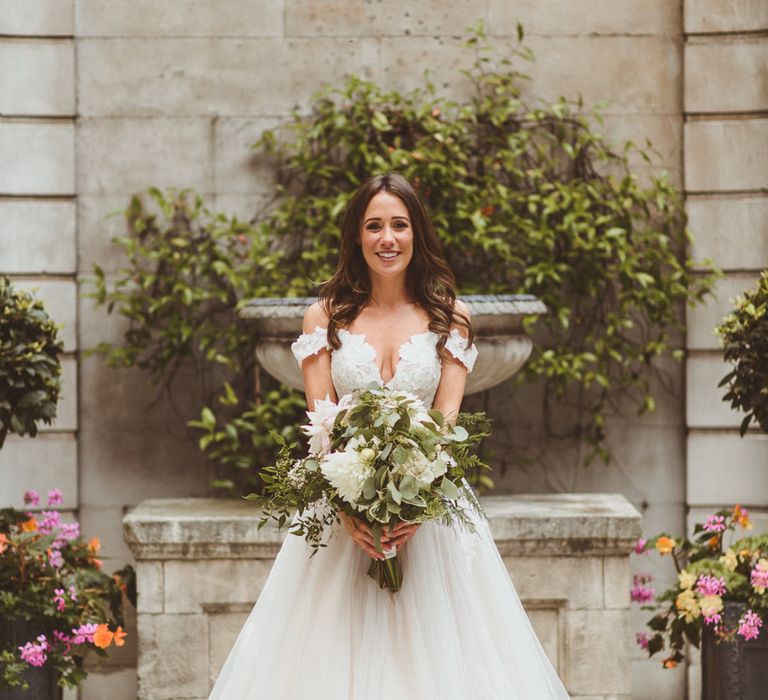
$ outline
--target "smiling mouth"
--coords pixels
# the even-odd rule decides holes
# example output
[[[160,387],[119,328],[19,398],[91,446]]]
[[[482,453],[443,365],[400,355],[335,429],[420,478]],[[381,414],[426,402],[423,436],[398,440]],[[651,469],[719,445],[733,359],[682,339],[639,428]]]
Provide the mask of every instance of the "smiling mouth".
[[[400,254],[400,251],[390,251],[386,252],[382,252],[374,253],[378,256],[383,259],[388,260],[394,259],[396,257]]]

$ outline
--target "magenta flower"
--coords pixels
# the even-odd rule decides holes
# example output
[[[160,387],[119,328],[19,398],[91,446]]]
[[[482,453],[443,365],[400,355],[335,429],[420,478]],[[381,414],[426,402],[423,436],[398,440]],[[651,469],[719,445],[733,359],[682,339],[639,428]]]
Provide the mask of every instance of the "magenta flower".
[[[64,596],[65,592],[64,589],[56,588],[54,592],[55,594],[54,598],[54,602],[58,611],[60,612],[64,611],[65,607],[65,601]]]
[[[641,554],[646,552],[645,545],[646,547],[647,540],[643,538],[639,538],[636,543],[634,547],[634,553]]]
[[[35,506],[39,505],[40,498],[38,492],[34,490],[26,490],[23,497],[25,505],[26,504]]]
[[[61,505],[63,502],[63,495],[61,489],[55,489],[49,490],[48,495],[47,506],[57,505]]]
[[[38,531],[42,534],[50,534],[54,530],[59,528],[61,524],[59,511],[42,511],[41,515],[41,519],[38,524]]]
[[[48,561],[50,566],[57,569],[61,567],[64,562],[63,558],[59,549],[51,548],[48,552]]]
[[[630,592],[630,596],[632,601],[640,603],[650,603],[654,601],[655,589],[647,585],[653,578],[651,574],[635,574],[633,577],[633,586]]]
[[[76,589],[74,585],[70,585],[69,588],[69,596],[71,600],[76,602],[77,598]]]
[[[709,515],[703,527],[704,530],[710,532],[721,532],[726,529],[725,520],[724,516],[720,515]]]
[[[71,646],[73,641],[72,637],[61,632],[57,630],[53,631],[53,635],[57,641],[66,646],[66,648],[63,653],[66,655],[70,652]]]
[[[705,616],[704,619],[705,624],[709,624],[713,625],[715,630],[718,630],[722,621],[722,615],[719,613],[715,613],[710,616]]]
[[[75,644],[93,643],[93,636],[98,627],[98,623],[86,623],[77,628],[73,628],[72,632],[73,636],[71,642]]]
[[[78,538],[80,535],[80,526],[78,522],[74,522],[70,523],[62,523],[60,527],[60,537],[66,540],[72,540]]]
[[[37,638],[37,643],[32,642],[28,642],[23,646],[18,647],[21,653],[22,660],[32,666],[42,667],[47,659],[46,651],[50,648],[45,636],[40,634]]]
[[[739,620],[739,625],[737,633],[746,640],[756,639],[759,635],[762,624],[762,619],[750,609],[744,613]]]
[[[650,639],[647,633],[643,632],[636,632],[636,643],[643,649],[647,649],[649,645]]]
[[[699,577],[696,585],[696,589],[701,595],[706,596],[714,595],[721,596],[725,593],[726,589],[725,579],[722,577],[717,577],[705,574]]]

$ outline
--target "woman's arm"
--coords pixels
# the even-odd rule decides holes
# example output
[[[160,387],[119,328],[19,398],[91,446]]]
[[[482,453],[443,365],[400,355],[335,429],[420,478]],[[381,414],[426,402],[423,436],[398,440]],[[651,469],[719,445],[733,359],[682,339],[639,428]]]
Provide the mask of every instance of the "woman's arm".
[[[315,408],[315,401],[319,399],[325,399],[328,395],[332,401],[336,402],[337,398],[331,376],[331,353],[327,349],[323,349],[305,358],[302,364],[302,368],[305,392],[308,408],[312,412]],[[326,314],[319,302],[314,302],[305,313],[303,323],[303,333],[311,333],[318,326],[327,328],[328,319]]]
[[[461,362],[452,356],[450,356],[442,361],[440,382],[433,403],[433,407],[441,412],[451,424],[455,425],[460,408],[464,392],[468,370]],[[457,299],[455,308],[469,319],[470,315],[469,309],[463,301]],[[457,329],[463,339],[466,339],[466,328],[453,323],[451,330]]]

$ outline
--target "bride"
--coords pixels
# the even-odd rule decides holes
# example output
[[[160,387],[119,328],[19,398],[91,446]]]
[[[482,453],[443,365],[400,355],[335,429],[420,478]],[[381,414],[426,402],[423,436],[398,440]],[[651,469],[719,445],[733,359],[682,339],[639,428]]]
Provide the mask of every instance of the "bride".
[[[364,521],[343,516],[330,530],[327,546],[310,559],[311,548],[300,536],[286,538],[269,576],[218,677],[209,699],[242,700],[373,700],[396,698],[404,700],[531,700],[568,699],[568,695],[530,625],[485,520],[475,514],[476,533],[432,521],[417,525],[402,523],[381,537],[384,548],[396,547],[403,567],[403,587],[396,595],[381,589],[367,574],[369,557],[382,558]],[[302,369],[308,406],[329,395],[333,399],[374,382],[395,389],[411,391],[455,422],[462,399],[466,378],[476,359],[469,310],[456,296],[452,275],[441,254],[441,246],[417,192],[401,174],[371,176],[352,196],[342,222],[340,255],[336,274],[321,288],[320,301],[307,308],[302,333],[291,347]]]

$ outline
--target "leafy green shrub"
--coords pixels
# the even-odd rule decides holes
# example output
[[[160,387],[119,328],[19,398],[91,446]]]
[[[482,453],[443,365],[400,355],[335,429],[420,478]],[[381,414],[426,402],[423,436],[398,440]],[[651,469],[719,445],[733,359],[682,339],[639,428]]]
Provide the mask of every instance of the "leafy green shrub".
[[[546,303],[551,313],[531,328],[536,335],[535,351],[517,379],[544,382],[543,423],[548,427],[557,408],[575,400],[579,417],[572,434],[592,445],[588,458],[607,457],[603,419],[617,396],[630,399],[640,413],[654,408],[650,387],[654,358],[666,355],[681,359],[683,352],[672,340],[682,327],[680,305],[700,302],[711,289],[714,271],[694,276],[684,250],[688,237],[682,198],[663,175],[650,175],[643,185],[628,165],[632,150],[653,163],[653,151],[628,144],[617,151],[595,131],[581,103],[563,99],[545,106],[524,100],[514,60],[531,58],[522,43],[507,58],[494,56],[479,25],[465,45],[475,56],[472,68],[464,72],[476,88],[472,97],[458,103],[438,95],[432,83],[408,93],[390,92],[352,75],[342,88],[326,87],[313,97],[308,115],[296,111],[280,132],[266,130],[254,146],[278,176],[274,200],[247,226],[209,212],[190,231],[189,216],[202,218],[199,204],[189,212],[181,199],[169,208],[162,194],[151,191],[166,215],[163,223],[127,212],[141,247],[130,238],[120,243],[133,257],[119,285],[127,290],[117,297],[100,277],[99,300],[111,305],[117,300],[134,325],[123,348],[109,351],[131,360],[160,353],[166,364],[148,367],[162,373],[195,344],[208,351],[204,304],[196,305],[197,287],[186,268],[182,275],[172,256],[201,268],[204,284],[232,292],[215,301],[227,319],[245,297],[313,295],[336,267],[340,216],[355,187],[374,172],[398,170],[416,185],[426,201],[462,293],[534,293]],[[254,383],[241,380],[252,357],[252,340],[235,320],[217,327],[211,342],[219,349],[204,361],[237,356],[238,395]],[[195,426],[205,431],[204,449],[224,448],[216,457],[233,465],[249,463],[250,438],[228,434],[227,422],[204,414]],[[249,240],[239,265],[222,262],[233,275],[224,282],[211,262],[228,247],[235,229]],[[218,245],[185,245],[200,234],[200,229],[222,229]],[[174,346],[160,342],[182,315],[187,333]],[[270,415],[259,431],[264,436],[279,417]],[[265,412],[249,414],[246,420],[257,421]]]
[[[50,424],[56,415],[56,408],[61,387],[61,368],[59,356],[63,349],[63,344],[59,338],[56,324],[50,319],[41,302],[28,293],[15,290],[6,276],[0,279],[0,449],[9,433],[37,436],[39,422]]]
[[[721,381],[719,386],[727,385],[728,390],[722,400],[731,401],[731,407],[747,413],[740,426],[740,434],[744,435],[753,419],[764,432],[768,433],[768,270],[762,272],[756,288],[746,291],[743,297],[737,297],[734,309],[717,328],[718,333],[723,339],[724,359],[736,366]]]

